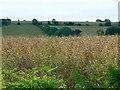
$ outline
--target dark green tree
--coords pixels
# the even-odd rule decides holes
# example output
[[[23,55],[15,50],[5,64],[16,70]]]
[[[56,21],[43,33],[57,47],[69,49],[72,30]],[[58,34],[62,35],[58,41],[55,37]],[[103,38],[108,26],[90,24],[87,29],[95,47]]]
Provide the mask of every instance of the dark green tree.
[[[32,22],[32,24],[38,26],[39,24],[40,23],[36,20],[38,19],[33,19]]]
[[[19,22],[17,22],[17,25],[21,25],[21,23]]]
[[[48,25],[51,25],[51,23],[52,22],[48,21]]]
[[[72,35],[72,30],[71,29],[67,27],[64,27],[60,29],[61,30],[56,31],[56,35],[59,36],[67,36]]]
[[[52,25],[58,25],[58,21],[55,20],[57,19],[52,19]]]
[[[20,20],[18,20],[17,25],[21,25]]]
[[[110,20],[109,19],[105,19],[105,23],[104,26],[112,26],[112,24]]]
[[[96,19],[96,22],[102,22],[102,20],[100,19]]]

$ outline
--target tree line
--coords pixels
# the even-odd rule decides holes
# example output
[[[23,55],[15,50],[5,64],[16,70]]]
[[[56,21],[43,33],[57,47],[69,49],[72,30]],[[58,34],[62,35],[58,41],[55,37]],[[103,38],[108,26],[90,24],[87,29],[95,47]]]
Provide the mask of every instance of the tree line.
[[[99,25],[100,26],[112,26],[112,23],[110,19],[106,19],[103,21],[99,19],[97,19],[96,22],[100,22]],[[69,26],[82,26],[82,24],[81,23],[67,22],[63,22],[62,25]],[[58,26],[56,25],[61,25],[61,23],[57,21],[55,20],[57,19],[52,19],[52,21],[48,21],[47,24],[49,25]],[[33,19],[34,23],[37,24],[39,24],[35,22],[38,20],[37,19]],[[89,24],[84,24],[87,26],[89,26]],[[44,24],[41,22],[38,23],[40,24]],[[103,24],[103,22],[104,22],[104,23]]]
[[[53,21],[48,21],[48,22],[47,24],[43,24],[42,22],[37,21],[37,19],[33,19],[32,22],[32,24],[38,27],[46,33],[47,35],[52,36],[67,36],[71,35],[78,36],[80,35],[82,31],[78,29],[74,30],[72,30],[72,29],[68,27],[64,27],[59,29],[55,27],[49,27],[53,25],[54,26],[56,26],[60,23],[54,19],[51,20]],[[100,26],[109,26],[111,27],[107,28],[105,32],[102,30],[97,30],[97,34],[100,35],[111,35],[120,34],[120,26],[119,28],[120,24],[120,20],[118,23],[118,26],[112,26],[112,24],[110,20],[108,19],[106,19],[103,21],[99,19],[97,19],[96,22],[101,22],[105,22],[104,25],[101,23],[100,24]],[[12,22],[12,20],[7,18],[8,19],[0,19],[1,22],[2,20],[2,26],[6,26],[11,24]],[[76,24],[73,22],[64,22],[64,25],[71,26],[77,25],[78,24]],[[17,25],[21,25],[20,19],[19,21],[18,19]],[[80,27],[82,25],[80,24],[79,24]],[[86,26],[89,26],[87,23]]]
[[[73,35],[71,36],[75,35],[73,36],[79,36],[82,31],[78,29],[74,30],[72,30],[72,29],[68,27],[64,27],[59,29],[55,27],[50,27],[49,25],[45,25],[40,22],[37,21],[37,19],[33,19],[32,22],[32,24],[38,27],[48,35],[51,36],[60,36],[60,37],[64,36],[68,36]],[[55,20],[51,21],[55,24],[57,24]]]

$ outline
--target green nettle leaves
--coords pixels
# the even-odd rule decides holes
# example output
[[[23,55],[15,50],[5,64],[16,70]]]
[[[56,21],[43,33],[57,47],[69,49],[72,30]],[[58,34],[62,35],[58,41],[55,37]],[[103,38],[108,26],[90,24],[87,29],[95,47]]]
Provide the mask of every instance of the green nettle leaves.
[[[16,71],[16,69],[14,70],[4,70],[3,72],[3,76],[4,80],[3,83],[4,81],[3,86],[4,84],[3,88],[11,88],[9,89],[13,88],[11,89],[18,88],[22,89],[27,88],[34,88],[32,89],[41,88],[64,88],[66,87],[65,83],[63,79],[57,79],[54,77],[49,76],[46,74],[42,75],[44,76],[39,76],[38,73],[42,73],[41,70],[47,73],[49,73],[56,69],[58,67],[52,68],[45,66],[44,66],[39,70],[36,68],[34,68],[30,70],[26,71],[27,70],[21,71]],[[13,80],[8,80],[4,78],[8,78]],[[15,80],[11,79],[13,78],[17,80]],[[17,79],[15,78],[16,76],[17,78]]]
[[[120,88],[120,70],[117,69],[111,66],[109,66],[108,71],[99,75],[92,75],[94,74],[89,75],[89,78],[78,69],[74,69],[72,70],[70,75],[69,80],[64,81],[66,80],[56,78],[55,75],[53,78],[52,74],[50,75],[49,75],[52,71],[56,70],[57,67],[53,68],[46,66],[44,66],[40,68],[34,68],[27,70],[29,69],[20,70],[16,69],[16,68],[12,70],[3,70],[2,74],[3,78],[2,82],[3,88],[16,89],[24,89],[29,88],[33,89],[48,88],[50,89],[55,88],[67,88],[68,86],[68,81],[71,82],[71,80],[73,85],[68,88],[83,88],[81,89],[90,88]]]

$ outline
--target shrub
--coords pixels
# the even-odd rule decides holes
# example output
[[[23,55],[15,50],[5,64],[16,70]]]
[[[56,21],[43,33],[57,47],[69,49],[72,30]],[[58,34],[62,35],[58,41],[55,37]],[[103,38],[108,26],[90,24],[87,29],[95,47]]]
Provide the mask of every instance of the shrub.
[[[98,36],[103,35],[104,35],[104,31],[102,30],[97,30],[97,34]]]
[[[113,26],[109,28],[108,27],[105,33],[105,35],[113,35],[120,34],[120,28],[115,26]]]
[[[18,21],[17,25],[21,25],[20,21],[19,23]]]

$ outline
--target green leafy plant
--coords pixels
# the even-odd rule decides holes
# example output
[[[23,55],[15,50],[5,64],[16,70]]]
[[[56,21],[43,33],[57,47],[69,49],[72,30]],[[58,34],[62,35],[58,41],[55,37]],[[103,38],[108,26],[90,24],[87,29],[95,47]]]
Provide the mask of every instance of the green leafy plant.
[[[39,88],[64,88],[66,87],[65,83],[63,79],[57,79],[54,77],[49,76],[46,74],[42,75],[44,76],[40,76],[37,74],[41,72],[42,69],[44,71],[47,73],[49,73],[53,71],[54,70],[56,69],[54,68],[52,68],[45,66],[41,68],[41,70],[37,70],[37,68],[33,68],[33,69],[26,71],[27,70],[21,71],[16,71],[16,69],[14,70],[9,70],[5,71],[4,69],[3,75],[5,82],[3,85],[4,85],[4,88],[11,88],[9,89],[13,88],[11,89],[17,88],[19,89],[30,88],[34,89]],[[13,76],[17,76],[17,80],[15,77],[10,77],[11,75]],[[6,77],[10,79],[8,82],[6,79],[5,79]],[[10,78],[14,79],[16,80],[11,80]]]
[[[71,79],[73,79],[76,83],[74,87],[75,88],[88,88],[92,87],[88,80],[85,79],[87,78],[83,77],[85,76],[81,74],[80,70],[74,70],[71,74]]]
[[[109,87],[114,88],[120,88],[120,70],[117,69],[111,66],[109,66],[108,71],[108,77]]]

